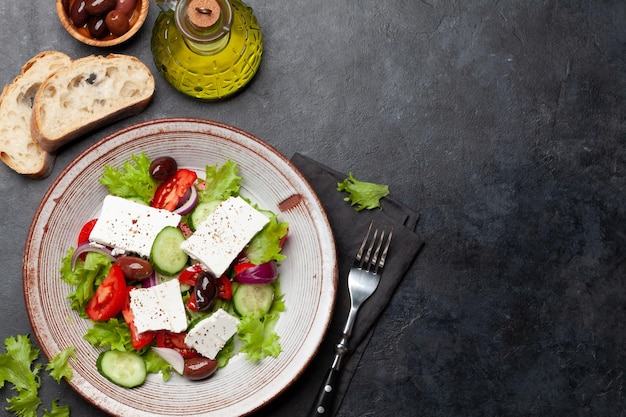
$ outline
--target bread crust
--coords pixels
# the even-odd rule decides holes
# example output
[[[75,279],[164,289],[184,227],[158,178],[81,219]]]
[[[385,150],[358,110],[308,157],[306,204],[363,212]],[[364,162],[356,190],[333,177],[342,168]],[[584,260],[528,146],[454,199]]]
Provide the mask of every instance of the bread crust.
[[[17,173],[36,179],[46,178],[52,171],[55,160],[55,155],[45,151],[31,135],[29,125],[32,113],[31,100],[34,100],[35,93],[39,87],[51,73],[71,63],[71,58],[65,54],[57,51],[44,51],[31,58],[21,69],[20,74],[14,78],[12,82],[4,86],[0,99],[0,160]]]
[[[39,89],[35,97],[30,125],[31,134],[43,149],[51,153],[56,151],[66,144],[100,127],[137,114],[143,111],[151,101],[155,88],[155,81],[149,69],[137,58],[125,55],[110,54],[106,56],[90,56],[73,61],[70,65],[59,70],[46,79]]]

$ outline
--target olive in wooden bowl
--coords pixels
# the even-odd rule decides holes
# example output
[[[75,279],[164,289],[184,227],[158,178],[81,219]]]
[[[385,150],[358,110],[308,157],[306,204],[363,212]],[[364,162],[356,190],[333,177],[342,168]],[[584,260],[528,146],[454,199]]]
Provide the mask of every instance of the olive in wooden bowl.
[[[57,13],[64,28],[76,39],[88,45],[100,47],[110,47],[123,43],[132,37],[141,28],[148,14],[150,0],[56,0]]]

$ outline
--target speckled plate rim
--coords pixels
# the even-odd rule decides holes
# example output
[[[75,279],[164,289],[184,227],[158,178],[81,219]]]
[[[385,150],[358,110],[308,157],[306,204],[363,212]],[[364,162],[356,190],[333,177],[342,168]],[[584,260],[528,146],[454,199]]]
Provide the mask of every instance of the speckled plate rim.
[[[42,199],[29,230],[24,256],[23,286],[27,312],[35,335],[44,354],[50,358],[69,346],[76,347],[77,360],[70,360],[75,374],[69,383],[73,389],[95,406],[115,416],[133,417],[162,416],[203,416],[207,417],[245,415],[261,408],[285,390],[299,377],[315,355],[330,323],[337,289],[337,262],[333,235],[326,215],[318,198],[304,177],[291,162],[265,142],[237,128],[209,120],[179,118],[148,121],[131,126],[110,135],[86,149],[60,173]],[[70,309],[66,298],[71,288],[59,279],[60,262],[84,222],[97,214],[107,190],[97,182],[105,165],[119,166],[131,156],[143,152],[152,158],[166,153],[175,157],[181,166],[203,171],[206,165],[222,164],[228,157],[238,163],[242,177],[242,193],[263,207],[279,214],[279,218],[290,223],[290,234],[284,252],[287,257],[280,266],[281,288],[285,295],[286,310],[275,327],[280,336],[283,351],[276,359],[270,358],[252,364],[239,355],[210,379],[193,383],[177,376],[164,384],[159,375],[151,374],[143,386],[131,390],[118,387],[105,380],[97,371],[95,363],[98,351],[81,338],[90,324]],[[280,211],[279,204],[294,194],[296,203]],[[211,393],[209,398],[199,393]]]

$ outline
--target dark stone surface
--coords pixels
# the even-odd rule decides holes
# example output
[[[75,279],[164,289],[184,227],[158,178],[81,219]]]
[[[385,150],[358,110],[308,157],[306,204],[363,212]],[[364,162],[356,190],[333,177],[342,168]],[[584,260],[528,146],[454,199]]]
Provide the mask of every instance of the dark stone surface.
[[[28,227],[40,199],[56,175],[82,150],[107,134],[139,121],[176,116],[209,118],[237,126],[267,141],[288,157],[298,152],[369,181],[388,184],[394,197],[421,212],[419,230],[427,243],[380,321],[340,409],[339,416],[626,416],[625,376],[626,360],[626,105],[626,3],[621,0],[569,2],[356,0],[340,2],[250,0],[265,35],[265,52],[259,74],[243,93],[223,103],[202,104],[173,91],[155,71],[149,49],[150,32],[158,11],[153,4],[147,23],[136,39],[112,51],[135,55],[154,70],[158,91],[146,112],[102,129],[61,150],[52,177],[42,181],[27,180],[0,165],[1,259],[0,338],[31,332],[24,306],[21,284],[21,259]],[[105,52],[76,43],[57,22],[52,1],[0,3],[0,83],[9,83],[28,59],[45,49],[57,49],[76,57]],[[58,396],[61,404],[71,404],[74,417],[103,415],[64,385],[43,384],[44,406]]]

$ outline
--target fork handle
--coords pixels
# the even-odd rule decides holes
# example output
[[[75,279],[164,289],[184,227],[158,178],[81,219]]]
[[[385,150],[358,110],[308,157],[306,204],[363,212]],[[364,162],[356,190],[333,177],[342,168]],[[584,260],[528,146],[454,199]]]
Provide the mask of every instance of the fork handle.
[[[333,416],[333,405],[337,390],[340,372],[344,355],[349,351],[349,340],[351,329],[351,323],[353,320],[348,319],[349,324],[344,332],[340,341],[335,347],[336,353],[332,365],[327,373],[319,390],[318,394],[314,403],[308,414],[309,417]],[[351,311],[350,316],[355,315]]]
[[[309,413],[309,417],[332,416],[333,412],[333,406],[337,384],[339,378],[340,370],[333,367],[331,367],[324,378],[323,383],[320,389],[317,397]]]

